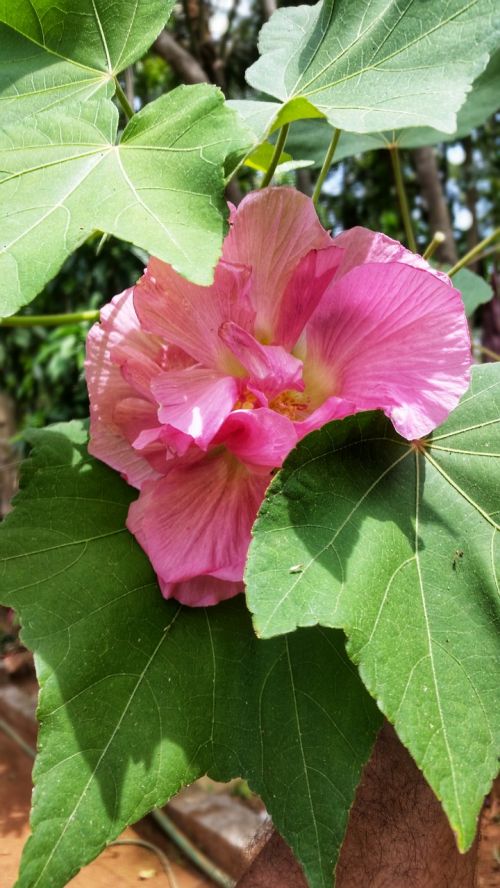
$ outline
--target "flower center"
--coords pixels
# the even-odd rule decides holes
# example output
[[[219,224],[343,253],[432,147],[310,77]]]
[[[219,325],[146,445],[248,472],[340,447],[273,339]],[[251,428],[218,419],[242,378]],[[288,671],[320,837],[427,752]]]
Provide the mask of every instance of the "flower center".
[[[269,407],[273,410],[287,417],[292,420],[299,420],[304,418],[304,415],[309,408],[310,399],[305,393],[288,390],[282,392],[269,402]]]
[[[245,389],[240,399],[238,399],[234,405],[233,410],[242,409],[251,409],[255,408],[258,404],[258,400],[255,394],[254,394],[247,389]]]

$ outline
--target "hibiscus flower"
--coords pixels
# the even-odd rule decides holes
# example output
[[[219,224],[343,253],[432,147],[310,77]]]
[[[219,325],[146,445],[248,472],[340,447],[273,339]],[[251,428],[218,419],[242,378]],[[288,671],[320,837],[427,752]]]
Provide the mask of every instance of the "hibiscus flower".
[[[210,605],[240,593],[251,528],[272,474],[299,440],[328,421],[361,411],[381,409],[402,437],[412,441],[426,435],[446,418],[468,386],[471,359],[468,328],[461,299],[448,277],[389,237],[357,227],[334,239],[320,226],[312,200],[290,188],[270,188],[248,195],[234,212],[212,287],[193,285],[155,257],[136,286],[115,297],[101,312],[101,321],[89,332],[86,367],[91,406],[90,452],[117,470],[141,492],[129,511],[127,525],[152,561],[163,595],[193,606]]]

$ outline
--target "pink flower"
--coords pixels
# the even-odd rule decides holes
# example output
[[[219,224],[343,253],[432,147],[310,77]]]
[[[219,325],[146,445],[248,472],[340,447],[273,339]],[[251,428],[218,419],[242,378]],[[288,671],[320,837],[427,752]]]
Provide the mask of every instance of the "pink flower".
[[[212,287],[201,287],[188,282],[165,263],[152,258],[141,281],[106,305],[88,337],[87,375],[91,404],[91,453],[122,473],[141,493],[130,508],[127,525],[152,560],[163,594],[190,605],[210,605],[241,592],[243,571],[252,525],[273,471],[303,436],[333,419],[364,410],[382,409],[402,436],[410,440],[424,436],[446,418],[468,386],[470,361],[469,333],[461,299],[447,277],[388,237],[358,227],[333,240],[320,224],[311,200],[289,188],[271,188],[249,195],[235,211]]]

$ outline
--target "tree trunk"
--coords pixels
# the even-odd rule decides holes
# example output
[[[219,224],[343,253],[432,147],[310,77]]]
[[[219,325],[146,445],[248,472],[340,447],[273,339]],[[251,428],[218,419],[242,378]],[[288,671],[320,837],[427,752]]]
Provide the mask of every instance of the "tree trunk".
[[[416,169],[417,177],[421,192],[426,205],[431,236],[437,231],[442,231],[446,238],[443,244],[439,246],[436,252],[436,258],[440,261],[454,265],[458,258],[453,235],[449,211],[439,174],[435,150],[432,146],[413,149],[412,154]]]

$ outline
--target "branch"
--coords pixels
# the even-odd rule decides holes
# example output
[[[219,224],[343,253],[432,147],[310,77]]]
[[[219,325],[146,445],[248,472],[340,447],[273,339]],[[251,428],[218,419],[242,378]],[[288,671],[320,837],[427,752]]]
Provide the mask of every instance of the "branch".
[[[268,20],[277,9],[277,4],[276,0],[261,0],[262,13],[264,20]]]
[[[154,50],[165,59],[165,60],[175,71],[183,83],[191,85],[201,83],[209,83],[210,79],[205,71],[197,60],[184,48],[177,43],[171,33],[164,30],[158,37],[153,46]]]
[[[412,154],[415,165],[417,178],[422,196],[426,205],[431,236],[438,230],[445,234],[446,239],[436,252],[436,256],[439,261],[454,265],[458,259],[448,207],[440,178],[435,150],[431,146],[413,149]]]

